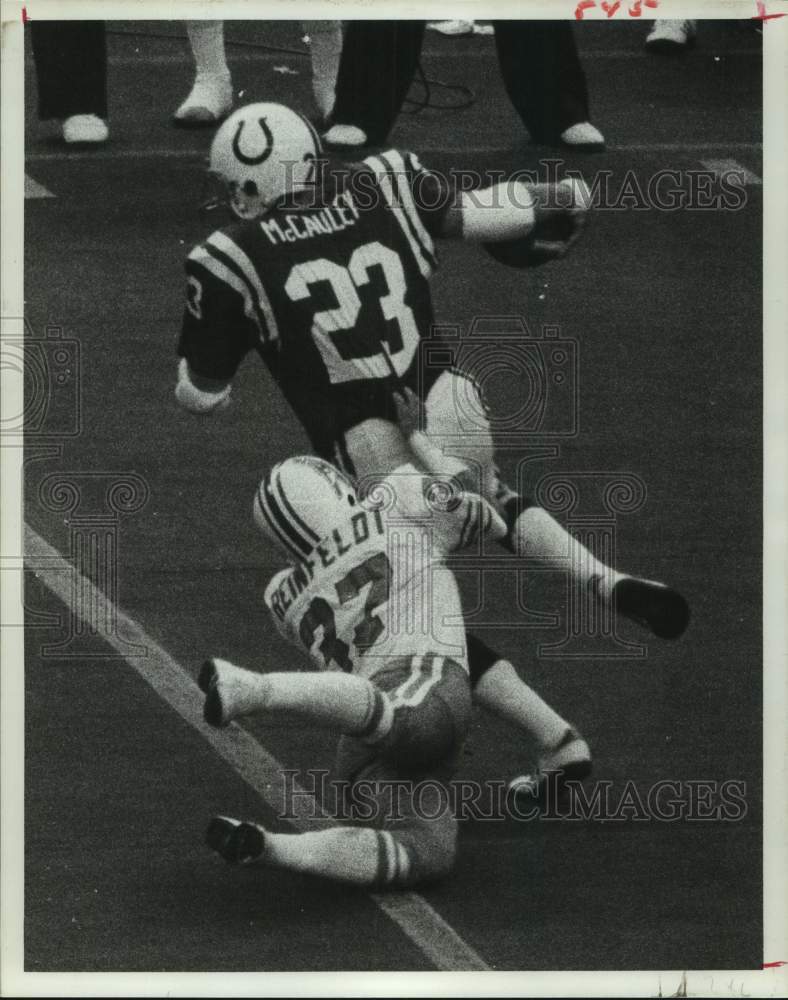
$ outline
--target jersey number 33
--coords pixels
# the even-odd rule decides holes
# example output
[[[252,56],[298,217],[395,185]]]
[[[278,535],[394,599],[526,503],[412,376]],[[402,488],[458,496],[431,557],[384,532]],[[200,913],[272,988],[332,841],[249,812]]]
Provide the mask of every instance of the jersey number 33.
[[[391,564],[385,552],[377,552],[352,569],[335,584],[336,602],[334,606],[322,596],[314,596],[304,614],[299,625],[299,638],[310,653],[319,652],[327,669],[333,666],[350,673],[355,665],[351,656],[351,642],[354,655],[363,655],[379,639],[385,628],[384,621],[377,612],[389,599],[392,574]],[[346,641],[338,636],[336,614],[338,610],[346,620],[347,626],[339,630],[343,634],[353,628],[352,641]],[[369,586],[365,596],[361,593]],[[344,638],[351,639],[348,633]]]

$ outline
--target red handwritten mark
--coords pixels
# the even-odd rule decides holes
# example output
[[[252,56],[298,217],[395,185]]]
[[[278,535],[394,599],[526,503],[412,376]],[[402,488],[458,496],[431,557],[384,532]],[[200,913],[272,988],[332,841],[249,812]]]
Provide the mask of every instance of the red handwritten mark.
[[[763,22],[767,20],[780,18],[786,16],[785,13],[769,14],[766,13],[766,4],[760,0],[757,0],[756,5],[759,14],[753,16],[752,19],[759,20]]]
[[[22,21],[23,25],[27,23],[29,19],[27,13],[26,8],[24,5],[22,8]]]
[[[763,969],[769,968],[773,968],[785,966],[787,964],[786,961],[779,961],[775,962],[763,963]]]
[[[634,0],[634,4],[627,9],[630,17],[637,18],[641,17],[643,5],[651,9],[656,9],[659,4],[659,0]],[[584,11],[591,9],[596,7],[596,0],[580,0],[575,9],[574,13],[575,19],[580,20],[584,19]],[[611,4],[606,0],[602,0],[601,7],[608,19],[615,16],[621,5],[621,0],[615,0]],[[784,16],[782,15],[769,15],[769,17]]]

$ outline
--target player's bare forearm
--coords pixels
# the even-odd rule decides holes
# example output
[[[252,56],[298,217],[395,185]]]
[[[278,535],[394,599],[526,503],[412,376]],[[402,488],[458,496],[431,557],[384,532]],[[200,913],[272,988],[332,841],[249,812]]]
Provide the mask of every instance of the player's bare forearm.
[[[590,202],[589,191],[584,182],[576,179],[566,179],[556,183],[527,183],[519,181],[508,181],[475,191],[463,192],[444,216],[442,236],[463,238],[472,242],[493,243],[524,238],[532,234],[546,254],[563,255],[578,238],[583,227]]]

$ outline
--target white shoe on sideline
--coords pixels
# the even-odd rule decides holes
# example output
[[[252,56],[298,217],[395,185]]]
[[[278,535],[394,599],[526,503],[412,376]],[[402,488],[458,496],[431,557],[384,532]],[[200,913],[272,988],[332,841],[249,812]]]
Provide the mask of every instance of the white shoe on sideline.
[[[71,116],[63,121],[62,128],[63,138],[67,144],[99,144],[107,141],[109,134],[108,126],[104,120],[93,114],[80,114]]]
[[[661,52],[666,53],[683,51],[695,44],[696,36],[696,20],[682,20],[666,19],[655,21],[645,41],[645,48],[652,52]]]
[[[474,31],[474,21],[470,20],[457,20],[448,20],[428,22],[427,28],[447,36],[460,36],[472,34]]]
[[[209,125],[217,123],[227,115],[233,106],[233,94],[231,77],[229,73],[197,73],[190,93],[173,115],[174,123],[185,127]]]
[[[329,146],[337,146],[350,148],[361,147],[367,144],[367,135],[363,130],[354,125],[336,124],[326,131],[322,137],[325,143]]]
[[[561,133],[560,140],[564,145],[579,149],[590,150],[603,150],[605,145],[604,137],[598,129],[588,121],[576,123],[569,127]]]

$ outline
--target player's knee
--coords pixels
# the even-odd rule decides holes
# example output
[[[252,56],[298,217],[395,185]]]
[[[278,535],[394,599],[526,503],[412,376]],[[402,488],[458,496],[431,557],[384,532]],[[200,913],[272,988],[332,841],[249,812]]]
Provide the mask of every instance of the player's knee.
[[[494,447],[488,412],[480,387],[474,378],[468,374],[455,370],[448,370],[441,373],[429,390],[425,402],[426,418],[426,433],[440,443],[447,455],[455,454],[472,466],[484,470],[492,469],[494,457]],[[482,472],[482,480],[488,476],[488,472]]]

